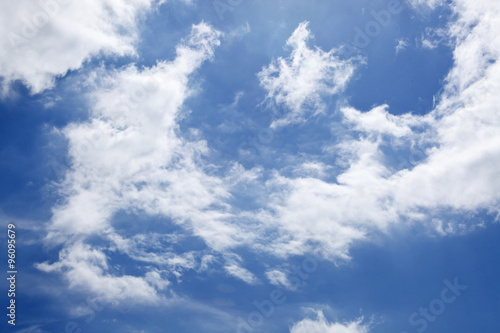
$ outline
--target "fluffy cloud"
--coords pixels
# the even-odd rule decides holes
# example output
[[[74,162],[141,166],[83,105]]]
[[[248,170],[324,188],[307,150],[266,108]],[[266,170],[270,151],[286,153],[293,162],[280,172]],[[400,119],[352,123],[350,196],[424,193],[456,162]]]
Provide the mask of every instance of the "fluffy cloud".
[[[157,303],[162,302],[163,298],[157,294],[156,289],[163,289],[168,285],[168,281],[161,279],[157,271],[151,271],[147,273],[144,278],[127,275],[119,277],[108,273],[109,269],[106,256],[101,250],[93,248],[80,242],[78,242],[65,248],[61,251],[59,261],[53,264],[42,263],[37,265],[37,268],[48,273],[53,272],[63,273],[69,284],[69,287],[79,290],[83,290],[99,297],[102,302],[110,303],[127,300],[132,300],[138,303]]]
[[[153,214],[163,212],[186,219],[186,212],[191,215],[215,203],[218,197],[227,195],[216,179],[204,173],[198,164],[198,157],[207,151],[205,141],[186,141],[178,136],[176,119],[183,103],[190,93],[188,86],[190,74],[212,56],[213,48],[219,44],[219,34],[204,23],[193,27],[193,31],[188,41],[177,48],[177,58],[171,62],[160,62],[154,67],[140,71],[133,65],[109,74],[103,73],[91,98],[94,102],[93,115],[87,123],[73,124],[61,130],[69,142],[69,152],[73,165],[62,187],[63,193],[67,195],[67,201],[54,209],[53,228],[58,233],[76,234],[101,232],[109,227],[107,223],[114,212],[131,207]],[[48,238],[56,237],[51,233]]]
[[[83,286],[85,282],[77,278],[76,267],[83,266],[89,282],[104,279],[112,292],[110,298],[128,286],[145,292],[169,287],[165,277],[169,272],[179,278],[183,269],[206,269],[208,264],[220,259],[206,253],[156,251],[156,256],[143,246],[143,239],[149,237],[153,240],[160,235],[147,234],[128,238],[114,230],[113,217],[120,211],[158,216],[205,241],[211,251],[222,253],[226,261],[222,266],[227,273],[253,285],[260,279],[245,268],[234,252],[241,246],[246,246],[259,253],[283,258],[314,252],[332,261],[349,258],[349,250],[353,243],[369,239],[374,233],[389,231],[392,225],[403,222],[423,222],[443,234],[464,231],[471,226],[461,222],[451,222],[445,215],[465,211],[498,213],[500,182],[500,124],[498,88],[500,84],[500,41],[498,37],[500,5],[484,0],[473,3],[457,0],[453,6],[458,18],[449,28],[456,45],[454,53],[455,62],[434,111],[425,116],[391,115],[389,106],[383,105],[364,112],[350,107],[341,108],[342,126],[346,132],[336,144],[324,147],[326,159],[310,159],[289,167],[296,177],[285,176],[283,170],[273,170],[269,175],[261,169],[245,170],[237,164],[223,177],[208,173],[203,156],[209,152],[206,142],[200,139],[188,140],[177,124],[184,102],[191,92],[189,88],[191,75],[202,63],[213,56],[213,50],[219,43],[220,34],[205,24],[194,26],[191,36],[178,46],[175,60],[140,70],[133,65],[110,73],[98,73],[91,117],[87,122],[68,126],[61,131],[68,140],[72,167],[60,189],[65,201],[55,208],[47,241],[66,244],[59,262],[40,265],[42,269],[64,272],[72,286]],[[310,35],[304,22],[287,42],[293,49],[291,58],[276,60],[259,74],[261,82],[268,91],[268,100],[285,107],[290,111],[273,123],[273,127],[304,121],[307,115],[322,112],[322,96],[340,92],[355,68],[352,61],[340,61],[333,52],[307,48],[306,42]],[[107,251],[120,251],[135,260],[159,266],[142,277],[114,277],[107,272]],[[363,329],[359,324],[332,324],[319,317],[317,321],[306,320],[296,324],[293,332],[300,332],[308,325],[319,330]],[[230,204],[237,187],[241,185],[256,196],[255,210],[245,211]],[[422,155],[409,166],[396,164],[390,159],[418,149]],[[101,235],[108,245],[107,249],[95,249],[85,246],[85,237]],[[272,283],[286,286],[286,274],[278,270],[268,270],[266,276]],[[105,292],[92,284],[88,288],[96,293]],[[81,245],[73,247],[71,241]]]
[[[290,329],[290,333],[368,333],[370,328],[361,324],[361,320],[353,322],[343,323],[332,323],[326,320],[322,312],[319,310],[318,315],[316,320],[310,319],[305,319],[299,322],[294,324]]]
[[[287,41],[287,46],[291,48],[291,57],[274,59],[270,65],[262,69],[258,76],[262,87],[267,90],[267,101],[272,105],[288,108],[284,115],[272,122],[271,127],[276,127],[303,122],[307,116],[318,114],[324,110],[323,97],[337,94],[342,91],[352,76],[356,67],[357,59],[343,60],[339,58],[337,49],[332,49],[328,53],[318,48],[310,48],[306,43],[313,37],[308,29],[308,22],[302,22]]]
[[[4,4],[0,13],[0,29],[3,33],[0,37],[0,75],[3,79],[2,83],[4,94],[8,91],[11,82],[19,80],[29,87],[31,93],[37,93],[53,86],[56,77],[65,75],[68,71],[80,68],[83,62],[96,55],[135,55],[134,45],[137,35],[137,21],[139,16],[151,7],[153,0],[99,0],[79,1],[57,0],[28,0],[21,2],[10,2]]]
[[[348,125],[353,125],[355,130],[373,134],[386,134],[394,136],[398,138],[408,136],[412,133],[411,125],[419,125],[422,120],[409,114],[401,116],[395,116],[388,113],[388,105],[382,105],[364,113],[349,107],[342,108],[342,112]]]
[[[112,222],[116,213],[122,211],[129,213],[143,212],[149,215],[165,217],[165,223],[176,223],[220,249],[237,242],[237,234],[233,227],[224,221],[226,214],[223,199],[229,195],[222,181],[206,173],[199,158],[208,151],[204,141],[188,141],[180,135],[177,123],[184,101],[190,94],[190,76],[205,61],[212,58],[214,50],[219,44],[220,33],[202,22],[193,27],[190,36],[177,47],[177,57],[171,62],[159,62],[156,66],[139,70],[133,65],[109,73],[103,70],[96,76],[95,89],[90,98],[93,104],[91,117],[87,122],[69,125],[61,131],[68,140],[72,166],[60,188],[64,201],[54,209],[47,239],[51,244],[62,243],[66,246],[58,262],[39,266],[46,270],[63,271],[71,286],[79,286],[85,283],[91,291],[117,298],[127,288],[145,292],[135,297],[146,296],[151,290],[162,289],[168,285],[157,271],[150,272],[144,278],[128,276],[113,277],[106,272],[107,259],[102,252],[84,245],[87,236],[98,235],[108,244],[105,250],[122,252],[133,259],[167,267],[178,277],[179,269],[195,269],[197,259],[191,253],[179,254],[147,250],[146,245],[153,249],[159,236],[150,233],[129,238],[116,232]],[[71,246],[72,242],[81,242],[81,246]]]
[[[455,65],[447,76],[445,90],[434,112],[429,115],[435,121],[436,147],[430,151],[427,160],[410,172],[403,172],[398,175],[398,180],[401,184],[398,196],[404,197],[407,205],[430,207],[449,207],[457,209],[498,211],[500,181],[498,168],[494,167],[500,163],[500,112],[498,105],[500,99],[496,93],[500,85],[500,66],[498,62],[500,54],[500,38],[496,32],[500,27],[500,23],[495,17],[500,14],[500,3],[493,1],[478,1],[473,4],[466,1],[456,0],[452,6],[458,17],[457,22],[450,26],[450,30],[457,43],[454,54]]]
[[[434,110],[426,116],[404,115],[396,116],[389,113],[386,104],[363,113],[348,106],[342,109],[344,127],[349,133],[333,147],[325,147],[325,152],[334,152],[338,158],[335,164],[345,166],[333,182],[312,176],[292,178],[277,175],[267,183],[274,193],[269,204],[280,236],[270,247],[276,255],[299,254],[319,249],[326,258],[348,258],[348,251],[353,242],[370,238],[373,233],[387,231],[394,223],[409,222],[421,222],[441,233],[458,233],[483,225],[482,221],[455,221],[448,217],[466,211],[473,215],[481,211],[488,212],[494,216],[499,213],[500,193],[500,115],[498,89],[500,82],[500,38],[497,33],[500,23],[496,18],[500,13],[500,3],[485,0],[472,3],[458,0],[451,5],[458,19],[448,27],[455,41],[454,66],[447,77],[445,88]],[[393,158],[416,150],[420,152],[421,158],[401,167]],[[444,217],[433,222],[431,217]]]

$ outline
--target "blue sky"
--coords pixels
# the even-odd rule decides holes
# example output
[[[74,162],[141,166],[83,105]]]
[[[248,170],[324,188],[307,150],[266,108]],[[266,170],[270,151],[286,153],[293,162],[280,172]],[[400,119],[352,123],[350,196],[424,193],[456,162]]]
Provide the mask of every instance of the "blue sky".
[[[7,276],[7,224],[16,225],[16,326],[2,321],[2,332],[272,332],[295,333],[462,332],[496,330],[500,307],[499,266],[500,121],[498,89],[500,82],[500,5],[494,0],[253,1],[151,0],[93,0],[79,3],[60,0],[29,1],[24,4],[2,4],[0,48],[0,210],[4,271]],[[8,285],[4,278],[2,304],[9,305]]]

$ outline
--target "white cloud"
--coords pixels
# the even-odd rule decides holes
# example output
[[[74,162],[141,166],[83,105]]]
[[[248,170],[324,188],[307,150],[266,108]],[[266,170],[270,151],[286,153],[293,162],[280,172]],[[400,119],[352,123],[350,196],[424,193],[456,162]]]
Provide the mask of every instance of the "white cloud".
[[[416,44],[422,48],[431,50],[437,48],[440,44],[444,43],[445,45],[454,46],[449,42],[450,36],[450,32],[448,28],[436,27],[430,28],[432,27],[427,27],[420,37],[420,39],[416,38]]]
[[[105,294],[109,297],[118,299],[127,286],[133,286],[137,298],[157,289],[164,289],[169,283],[160,279],[160,271],[152,271],[144,277],[114,277],[108,272],[102,252],[84,246],[76,247],[69,245],[76,240],[83,242],[87,236],[98,235],[107,243],[107,250],[117,250],[137,260],[168,268],[178,279],[183,269],[195,269],[199,260],[192,253],[176,254],[166,249],[162,252],[154,251],[156,235],[151,233],[128,238],[114,230],[112,221],[115,214],[120,211],[131,213],[143,212],[149,215],[165,217],[165,223],[175,223],[183,226],[185,230],[204,239],[217,250],[238,242],[236,230],[224,221],[226,215],[223,199],[229,195],[222,181],[206,173],[199,157],[208,151],[205,141],[187,141],[179,134],[177,123],[185,99],[191,94],[190,79],[193,73],[203,62],[212,58],[214,50],[219,44],[220,33],[206,24],[193,25],[191,35],[176,47],[177,57],[171,62],[160,61],[156,66],[139,70],[133,65],[109,73],[102,69],[96,76],[95,89],[90,98],[93,105],[91,117],[87,122],[69,125],[61,131],[69,141],[69,150],[72,166],[60,188],[64,201],[53,208],[53,215],[47,238],[47,242],[66,244],[60,261],[51,265],[43,264],[39,268],[59,267],[69,281],[70,286],[85,286],[92,292]],[[78,256],[79,252],[96,254],[91,258]],[[87,261],[94,258],[100,259],[99,265]]]
[[[478,1],[473,3],[457,0],[453,7],[459,19],[449,28],[457,43],[454,53],[455,64],[447,77],[447,84],[434,111],[425,116],[406,114],[398,116],[389,114],[387,106],[383,105],[364,113],[349,107],[341,109],[344,116],[343,123],[351,132],[329,150],[338,156],[336,165],[345,165],[345,169],[336,175],[336,182],[328,182],[316,176],[289,178],[278,174],[267,183],[272,192],[269,208],[279,235],[268,248],[277,255],[301,254],[315,250],[331,260],[349,257],[349,248],[355,242],[368,239],[375,233],[389,230],[390,226],[402,222],[420,222],[440,234],[459,233],[484,225],[483,221],[454,221],[448,217],[467,211],[473,215],[481,210],[497,216],[500,202],[500,154],[500,97],[496,92],[500,86],[500,38],[497,32],[500,28],[500,21],[496,19],[500,13],[500,3],[493,1]],[[398,149],[410,151],[419,148],[424,158],[412,162],[413,166],[401,168],[390,162],[391,155],[398,155]],[[444,221],[437,220],[442,214]]]
[[[353,322],[341,323],[333,323],[326,320],[322,312],[323,311],[318,311],[316,320],[310,319],[305,319],[301,321],[294,324],[290,329],[290,333],[367,333],[370,331],[368,326],[361,325],[362,319]]]
[[[154,214],[163,213],[184,218],[186,210],[191,215],[216,202],[218,197],[227,195],[218,180],[205,174],[198,165],[197,157],[207,151],[205,141],[187,142],[178,136],[176,121],[183,103],[190,93],[188,86],[189,77],[203,62],[212,56],[213,48],[218,45],[219,33],[205,24],[194,26],[189,40],[177,48],[177,58],[172,62],[160,62],[154,67],[140,71],[133,65],[109,74],[100,72],[100,79],[92,96],[94,103],[93,113],[89,122],[69,125],[62,131],[69,141],[69,151],[73,166],[61,188],[67,196],[67,200],[63,205],[55,207],[52,225],[55,231],[48,238],[55,237],[57,233],[93,233],[106,230],[109,221],[114,212],[131,207]]]
[[[150,285],[154,287],[158,290],[164,290],[169,285],[169,281],[165,279],[162,277],[162,273],[165,273],[156,269],[150,271],[145,274],[145,281],[147,281]]]
[[[381,205],[384,200],[388,200],[387,194],[389,185],[384,180],[387,171],[379,161],[380,155],[377,151],[377,144],[367,140],[362,142],[354,141],[344,143],[344,150],[354,155],[350,160],[350,167],[338,177],[337,183],[330,183],[320,179],[312,178],[289,178],[278,176],[268,183],[275,193],[269,205],[274,217],[273,221],[281,236],[267,247],[280,256],[299,255],[309,252],[316,251],[324,257],[332,260],[349,258],[348,251],[353,242],[365,239],[367,229],[376,226],[385,227],[388,221],[397,218],[397,212],[390,206]]]
[[[388,105],[383,105],[374,108],[368,112],[360,112],[351,107],[346,107],[341,109],[347,124],[352,124],[356,130],[372,134],[385,134],[392,135],[398,138],[412,134],[411,126],[421,125],[419,124],[423,121],[418,117],[412,116],[411,114],[407,114],[400,116],[391,115],[388,111]]]
[[[403,38],[402,39],[398,39],[397,42],[396,49],[395,47],[396,54],[398,54],[402,51],[406,49],[408,46],[408,40]]]
[[[108,273],[107,272],[109,268],[107,262],[107,257],[101,250],[93,248],[80,242],[77,242],[61,250],[58,262],[51,264],[45,263],[37,264],[36,267],[45,272],[56,272],[63,273],[69,283],[69,287],[91,293],[101,298],[102,301],[109,303],[128,300],[143,304],[147,303],[154,304],[162,301],[163,297],[158,295],[155,287],[162,287],[160,289],[168,285],[168,281],[161,279],[155,271],[146,273],[146,278],[137,277],[128,275],[118,277]]]
[[[318,178],[322,179],[328,175],[328,171],[332,167],[320,162],[313,162],[307,161],[294,168],[294,173],[297,175],[304,177],[311,177]]]
[[[227,272],[231,275],[249,284],[255,284],[259,282],[257,278],[255,277],[253,273],[252,273],[246,269],[236,264],[232,264],[224,267]]]
[[[266,272],[266,276],[271,284],[277,286],[277,287],[281,287],[292,290],[295,289],[294,287],[289,280],[286,273],[282,271],[278,270],[274,269],[276,270],[271,270]]]
[[[53,86],[56,77],[63,76],[69,71],[80,68],[85,61],[100,54],[122,56],[135,54],[134,44],[137,38],[137,21],[139,16],[144,13],[152,6],[153,0],[96,0],[80,1],[58,0],[27,0],[22,2],[12,2],[4,3],[0,15],[0,75],[3,79],[2,86],[4,94],[8,91],[11,82],[20,80],[30,89],[31,93],[38,93]]]
[[[417,7],[426,6],[430,8],[431,9],[433,9],[439,6],[444,4],[444,0],[408,0],[408,1],[413,7]]]
[[[69,126],[61,131],[68,139],[73,166],[61,188],[65,201],[55,208],[48,241],[65,243],[91,235],[102,234],[111,247],[143,262],[148,251],[141,248],[138,239],[126,239],[113,229],[113,215],[122,210],[164,217],[188,233],[200,237],[215,252],[222,252],[226,258],[240,246],[250,246],[255,252],[283,257],[315,252],[330,260],[348,259],[351,246],[356,242],[370,239],[374,233],[389,231],[391,226],[403,222],[423,222],[441,234],[465,231],[468,226],[436,216],[443,210],[445,215],[466,211],[474,213],[481,209],[497,214],[500,200],[500,125],[498,88],[500,84],[500,62],[496,61],[500,55],[499,22],[494,19],[500,12],[499,5],[485,0],[472,4],[457,0],[455,8],[459,21],[449,26],[457,44],[454,52],[455,64],[447,78],[447,83],[434,111],[425,116],[391,115],[386,104],[365,112],[349,107],[341,109],[346,134],[328,152],[336,154],[337,162],[330,164],[312,159],[289,166],[299,176],[287,178],[275,170],[264,182],[261,169],[246,170],[236,164],[224,179],[208,174],[202,157],[210,151],[203,140],[189,141],[180,134],[177,123],[184,101],[190,94],[190,76],[203,62],[212,57],[214,47],[218,45],[220,34],[205,24],[195,26],[190,37],[177,48],[177,59],[141,70],[131,66],[111,73],[99,73],[93,100],[93,114],[88,122]],[[277,60],[259,74],[269,88],[269,98],[291,109],[285,117],[275,121],[274,127],[305,120],[306,115],[322,108],[322,95],[340,91],[351,73],[338,82],[332,68],[342,67],[332,52],[306,48],[306,41],[309,35],[306,24],[301,24],[288,41],[293,50],[291,58]],[[165,251],[148,258],[150,263],[163,267],[144,277],[126,281],[128,285],[140,284],[141,290],[166,288],[167,282],[158,281],[166,267],[178,278],[182,269],[206,269],[209,263],[217,261],[211,256],[188,253],[176,254]],[[113,291],[126,287],[107,273],[102,250],[84,259],[69,253],[57,263],[40,268],[59,267],[62,272],[72,272],[81,261],[96,284],[102,277]],[[406,149],[410,151],[417,146],[424,156],[410,167],[401,168],[388,161],[387,149]],[[257,196],[258,209],[242,212],[229,204],[233,190],[243,184],[247,193]],[[236,260],[227,260],[223,265],[226,272],[250,284],[258,283],[259,279]],[[315,321],[304,322],[318,327],[346,329],[355,324],[332,324],[321,318]],[[284,284],[286,276],[272,271],[266,274],[272,283]],[[74,286],[85,283],[74,274],[65,274]],[[308,66],[299,63],[312,58],[318,66]]]
[[[437,48],[439,44],[439,42],[434,40],[426,39],[423,36],[421,39],[421,44],[423,48],[428,49],[432,49],[430,50]]]
[[[334,49],[326,52],[317,47],[313,48],[308,47],[307,42],[313,37],[308,29],[308,22],[302,22],[287,41],[287,46],[291,48],[291,57],[274,59],[269,66],[263,68],[258,75],[261,86],[267,90],[267,98],[268,104],[286,108],[283,115],[272,122],[271,127],[278,127],[305,121],[307,116],[319,114],[324,111],[323,97],[338,94],[343,90],[353,74],[359,59],[341,60],[337,54],[338,50]]]
[[[458,17],[457,21],[449,27],[450,33],[456,38],[457,44],[454,51],[454,65],[447,77],[445,89],[435,110],[429,117],[435,119],[435,127],[437,147],[429,152],[427,160],[410,172],[402,172],[395,178],[400,184],[397,194],[406,206],[447,207],[474,211],[478,209],[498,211],[500,182],[499,171],[495,166],[500,162],[500,112],[498,107],[500,100],[496,92],[500,86],[500,38],[497,32],[500,27],[500,21],[495,18],[500,14],[500,4],[495,1],[483,0],[472,3],[461,0],[455,0],[452,6]]]

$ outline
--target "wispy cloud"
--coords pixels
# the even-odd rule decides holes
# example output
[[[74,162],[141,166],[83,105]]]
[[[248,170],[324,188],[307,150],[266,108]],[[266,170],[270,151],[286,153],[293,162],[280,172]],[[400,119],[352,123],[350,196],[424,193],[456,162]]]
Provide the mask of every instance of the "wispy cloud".
[[[287,273],[280,270],[278,270],[274,269],[266,272],[266,276],[271,284],[273,285],[291,290],[292,290],[296,289],[294,287],[289,280],[287,276]]]
[[[307,43],[313,37],[308,27],[308,22],[302,22],[287,41],[287,47],[291,48],[291,57],[274,59],[270,65],[265,67],[258,74],[261,86],[267,91],[266,100],[269,106],[285,107],[285,111],[274,120],[270,127],[277,127],[306,121],[307,117],[323,113],[325,106],[322,98],[341,93],[352,76],[360,59],[356,58],[342,60],[338,54],[340,50],[334,49],[326,52],[317,47],[310,48]]]
[[[253,273],[252,273],[246,269],[236,264],[230,264],[232,265],[225,266],[225,270],[231,275],[239,279],[240,279],[249,284],[255,284],[259,282],[257,278],[255,277]]]
[[[397,40],[397,44],[395,48],[396,54],[400,54],[399,53],[407,48],[409,44],[407,39],[402,38]]]

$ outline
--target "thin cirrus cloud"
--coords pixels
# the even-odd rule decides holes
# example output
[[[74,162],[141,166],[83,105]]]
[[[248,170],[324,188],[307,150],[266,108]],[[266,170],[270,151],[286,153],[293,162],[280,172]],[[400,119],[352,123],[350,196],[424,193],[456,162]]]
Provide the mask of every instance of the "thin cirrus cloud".
[[[274,269],[276,270],[271,270],[266,272],[266,276],[271,284],[276,286],[278,287],[282,287],[291,290],[295,290],[294,286],[292,285],[287,276],[287,273],[279,270]]]
[[[408,0],[409,3],[414,7],[428,7],[432,9],[436,8],[437,6],[442,5],[444,1],[442,0]]]
[[[225,267],[226,271],[231,275],[249,284],[255,284],[259,282],[257,278],[255,277],[253,273],[252,273],[246,269],[238,265],[233,264]]]

